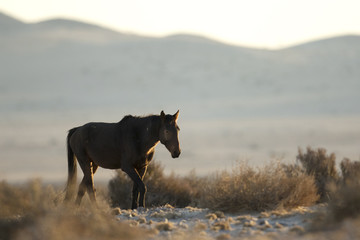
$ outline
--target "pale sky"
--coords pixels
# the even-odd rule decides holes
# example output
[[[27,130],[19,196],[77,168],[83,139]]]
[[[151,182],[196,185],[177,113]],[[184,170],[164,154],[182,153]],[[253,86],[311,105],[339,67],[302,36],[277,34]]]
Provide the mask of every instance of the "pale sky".
[[[305,42],[311,40],[345,34],[360,34],[360,0],[213,0],[0,0],[0,11],[26,22],[33,22],[60,17],[89,22],[120,31],[153,36],[163,36],[178,33],[188,33],[201,35],[232,44],[250,47],[269,48],[275,49]]]

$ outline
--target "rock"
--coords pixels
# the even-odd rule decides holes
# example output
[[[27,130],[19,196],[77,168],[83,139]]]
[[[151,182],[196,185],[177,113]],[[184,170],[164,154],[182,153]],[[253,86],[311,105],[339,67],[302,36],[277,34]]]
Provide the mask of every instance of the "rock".
[[[235,223],[236,222],[232,217],[228,217],[227,220],[229,223]]]
[[[221,211],[217,211],[214,213],[217,217],[218,218],[224,218],[225,216],[225,214]]]
[[[208,225],[202,222],[197,222],[193,229],[196,231],[205,230],[207,230],[208,227],[206,226]]]
[[[217,219],[217,215],[213,213],[210,213],[206,215],[205,218],[210,219],[208,220],[213,220]]]
[[[114,215],[114,216],[122,214],[121,213],[121,209],[119,208],[115,208],[111,210],[111,214]]]
[[[235,219],[242,222],[250,221],[253,220],[251,221],[256,221],[259,219],[250,215],[242,215],[240,216],[239,216]]]
[[[131,226],[135,227],[139,225],[139,222],[134,220],[125,220],[127,221],[123,221],[129,224]]]
[[[231,230],[231,227],[229,222],[227,221],[218,221],[220,222],[215,222],[212,227],[211,229],[215,231],[224,230]]]
[[[157,230],[162,231],[172,231],[174,227],[173,223],[165,221],[166,222],[161,222],[156,224],[155,227]]]
[[[305,232],[305,229],[303,227],[296,225],[294,226],[288,231],[300,234]]]
[[[259,223],[260,227],[259,225],[259,229],[266,230],[264,229],[272,228],[272,225],[266,220],[261,220]]]
[[[165,219],[165,218],[169,219],[173,219],[180,218],[181,216],[181,214],[177,212],[173,211],[166,211],[160,210],[159,212],[155,212],[150,215],[150,217],[157,218],[161,218]]]
[[[254,227],[256,224],[257,223],[253,220],[248,221],[244,222],[244,226],[247,227]]]
[[[164,208],[168,208],[173,209],[175,208],[171,205],[167,203],[167,204],[164,205]]]
[[[266,220],[261,220],[259,223],[260,226],[265,229],[268,228],[272,228],[271,224]]]
[[[285,228],[283,227],[285,226],[280,223],[276,222],[275,227],[276,228],[280,229]]]
[[[141,224],[145,224],[146,222],[146,218],[144,217],[139,217],[138,222]]]
[[[186,220],[183,220],[179,222],[178,225],[179,227],[184,229],[188,229],[188,225],[186,224]]]
[[[271,213],[269,212],[261,212],[259,217],[262,218],[269,218],[271,215]]]
[[[184,208],[187,210],[189,210],[189,212],[199,211],[199,209],[194,207],[188,206]]]
[[[226,240],[231,239],[231,235],[229,234],[221,234],[217,236],[216,239],[217,240]]]

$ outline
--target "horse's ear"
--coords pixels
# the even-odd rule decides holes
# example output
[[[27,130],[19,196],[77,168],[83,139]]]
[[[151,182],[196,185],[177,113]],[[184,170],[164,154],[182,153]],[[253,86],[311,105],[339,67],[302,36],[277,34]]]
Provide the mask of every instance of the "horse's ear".
[[[165,121],[165,115],[164,111],[161,111],[160,116],[162,121]]]
[[[175,122],[176,122],[179,116],[179,109],[173,116]]]

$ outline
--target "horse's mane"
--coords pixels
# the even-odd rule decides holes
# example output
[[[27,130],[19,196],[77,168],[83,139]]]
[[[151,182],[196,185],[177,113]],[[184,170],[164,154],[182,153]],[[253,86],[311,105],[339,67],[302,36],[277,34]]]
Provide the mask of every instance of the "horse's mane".
[[[133,122],[139,119],[146,119],[151,118],[157,116],[155,115],[139,116],[127,115],[123,117],[122,120],[121,119],[119,123],[124,123],[129,121]]]
[[[132,118],[133,118],[135,117],[131,115],[127,115],[123,117],[120,121],[121,122],[127,121],[128,120]]]

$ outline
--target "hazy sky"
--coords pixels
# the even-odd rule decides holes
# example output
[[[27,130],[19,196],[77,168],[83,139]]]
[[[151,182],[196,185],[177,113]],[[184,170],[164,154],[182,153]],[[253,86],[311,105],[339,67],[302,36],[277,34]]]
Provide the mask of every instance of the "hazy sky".
[[[155,36],[162,36],[180,32],[187,33],[195,33],[229,43],[253,47],[278,48],[299,43],[310,40],[344,34],[360,34],[360,0],[214,0],[70,0],[0,0],[0,11],[18,18],[27,22],[33,22],[56,17],[64,17],[99,24],[117,30]]]

